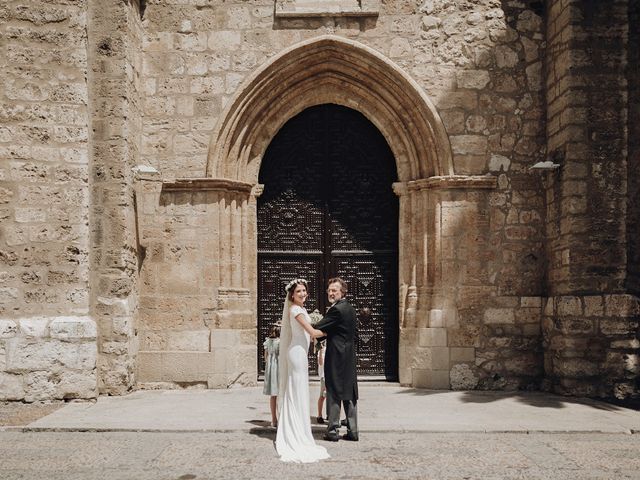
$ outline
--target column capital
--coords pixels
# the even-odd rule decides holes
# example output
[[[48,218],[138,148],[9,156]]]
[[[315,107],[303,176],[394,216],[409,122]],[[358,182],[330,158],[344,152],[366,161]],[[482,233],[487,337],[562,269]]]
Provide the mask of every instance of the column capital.
[[[257,183],[258,184],[253,185],[251,192],[251,195],[256,198],[260,197],[264,191],[264,190],[265,185]]]
[[[398,197],[402,197],[408,193],[408,183],[406,182],[393,182],[392,187],[394,192]]]
[[[216,178],[181,178],[173,180],[167,180],[163,181],[163,191],[182,191],[186,192],[191,191],[222,191],[249,194],[252,190],[252,185],[248,183],[228,179]]]
[[[495,189],[497,186],[497,177],[493,175],[453,175],[449,176],[434,176],[426,178],[414,180],[407,182],[408,189],[418,191],[428,189],[432,190],[439,189]]]

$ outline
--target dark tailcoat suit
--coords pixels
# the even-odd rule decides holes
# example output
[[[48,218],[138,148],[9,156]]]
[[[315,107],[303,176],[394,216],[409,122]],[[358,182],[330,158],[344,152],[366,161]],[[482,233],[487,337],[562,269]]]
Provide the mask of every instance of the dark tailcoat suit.
[[[340,424],[340,407],[342,402],[347,418],[348,434],[358,437],[357,418],[357,407],[358,392],[356,368],[356,350],[355,346],[356,332],[356,311],[347,300],[343,298],[337,301],[327,312],[323,319],[315,325],[316,329],[321,330],[327,334],[327,345],[325,357],[325,379],[327,394],[328,432],[337,434]]]

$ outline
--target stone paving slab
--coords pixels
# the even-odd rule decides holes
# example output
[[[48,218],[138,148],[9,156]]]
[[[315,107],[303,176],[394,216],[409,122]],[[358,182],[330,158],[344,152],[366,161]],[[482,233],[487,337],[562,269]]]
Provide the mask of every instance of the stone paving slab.
[[[432,391],[399,387],[395,384],[361,384],[359,406],[360,431],[365,432],[577,432],[632,433],[640,432],[640,412],[593,400],[569,398],[544,393]],[[72,403],[49,415],[18,429],[25,431],[77,431],[222,432],[245,431],[268,427],[270,418],[268,400],[261,392],[261,387],[224,390],[191,390],[139,391],[120,397],[101,397],[95,402]],[[311,414],[315,418],[317,383],[311,383]]]
[[[358,480],[638,480],[640,476],[640,435],[585,433],[430,433],[426,432],[372,433],[362,435],[359,442],[326,442],[321,439],[322,432],[315,432],[316,441],[327,448],[332,458],[311,464],[292,464],[279,461],[274,445],[275,430],[259,429],[252,432],[203,433],[139,432],[0,432],[0,479],[5,480],[43,479],[50,480],[208,480],[218,479],[245,480],[268,479],[289,480],[311,479]]]

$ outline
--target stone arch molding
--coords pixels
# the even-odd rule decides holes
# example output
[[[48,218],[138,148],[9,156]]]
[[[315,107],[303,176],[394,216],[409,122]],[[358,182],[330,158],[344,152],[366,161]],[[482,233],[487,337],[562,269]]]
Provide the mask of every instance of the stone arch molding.
[[[357,110],[366,116],[384,135],[396,159],[399,182],[405,182],[431,177],[449,176],[454,175],[450,143],[443,124],[435,108],[418,84],[390,60],[371,48],[351,40],[329,35],[302,42],[283,51],[250,77],[229,104],[212,137],[208,155],[206,177],[224,178],[250,184],[257,184],[261,160],[270,142],[285,122],[308,107],[328,103],[338,104]]]

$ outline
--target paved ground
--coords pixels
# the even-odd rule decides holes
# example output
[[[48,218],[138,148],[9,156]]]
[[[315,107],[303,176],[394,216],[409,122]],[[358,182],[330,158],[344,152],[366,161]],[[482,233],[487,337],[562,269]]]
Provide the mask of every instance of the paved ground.
[[[210,433],[60,432],[23,433],[19,432],[0,432],[0,476],[3,480],[26,479],[71,480],[125,479],[148,480],[225,479],[332,479],[441,479],[559,479],[566,480],[595,479],[640,479],[640,435],[616,434],[516,434],[440,433],[372,433],[363,435],[359,443],[341,442],[329,444],[318,439],[327,447],[333,458],[314,464],[285,464],[279,461],[273,447],[274,431],[256,430],[249,432]]]
[[[273,446],[276,431],[268,426],[268,404],[259,387],[233,390],[145,391],[122,397],[104,397],[95,402],[71,403],[25,426],[0,428],[0,480],[43,478],[49,480],[134,479],[138,480],[245,479],[454,479],[640,479],[640,412],[594,401],[573,399],[538,393],[442,392],[409,389],[387,384],[365,384],[361,386],[360,412],[361,442],[327,443],[320,439],[324,429],[314,424],[315,437],[328,449],[333,458],[314,464],[301,465],[280,463]],[[0,404],[0,418],[6,417],[7,405]]]
[[[393,384],[361,384],[358,404],[360,429],[364,432],[584,432],[623,433],[640,432],[640,412],[586,399],[575,399],[540,393],[522,393],[434,391],[403,388]],[[96,402],[72,403],[39,420],[28,425],[28,430],[71,431],[83,430],[104,431],[206,431],[211,432],[248,431],[255,427],[266,426],[270,419],[268,398],[262,395],[260,387],[226,390],[141,391],[122,397],[102,397]],[[319,385],[311,383],[311,391],[316,392]],[[315,401],[312,397],[312,415],[316,410]]]

